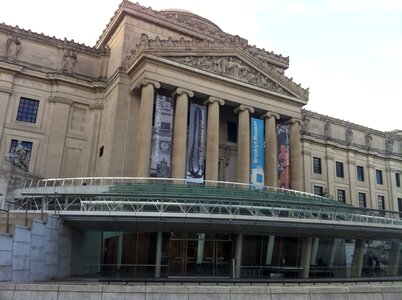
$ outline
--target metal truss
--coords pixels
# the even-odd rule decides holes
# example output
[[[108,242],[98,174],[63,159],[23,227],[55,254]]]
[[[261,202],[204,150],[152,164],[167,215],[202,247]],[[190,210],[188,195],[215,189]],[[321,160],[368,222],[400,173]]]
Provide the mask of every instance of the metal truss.
[[[363,209],[341,204],[331,200],[304,193],[294,194],[283,190],[251,191],[245,194],[244,189],[234,191],[229,187],[209,188],[168,184],[156,181],[152,177],[152,185],[141,178],[141,182],[107,185],[107,192],[95,193],[94,189],[97,185],[81,185],[79,192],[66,192],[65,184],[44,185],[43,182],[34,187],[23,189],[16,210],[56,212],[56,214],[95,215],[102,213],[111,213],[119,215],[172,217],[197,217],[221,219],[257,220],[294,220],[333,223],[346,222],[351,225],[379,226],[390,226],[402,230],[402,223],[397,212],[380,210]],[[64,184],[70,180],[63,179]]]

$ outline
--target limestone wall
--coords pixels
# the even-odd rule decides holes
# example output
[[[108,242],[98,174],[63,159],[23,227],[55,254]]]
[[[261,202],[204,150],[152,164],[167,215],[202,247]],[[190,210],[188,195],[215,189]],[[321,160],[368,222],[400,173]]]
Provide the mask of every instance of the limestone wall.
[[[5,300],[28,299],[34,300],[39,299],[95,299],[131,299],[136,300],[155,299],[166,299],[177,300],[192,299],[251,300],[261,299],[280,300],[331,300],[335,299],[344,300],[374,299],[400,300],[402,296],[402,285],[397,283],[346,284],[316,285],[307,284],[300,285],[269,285],[245,286],[203,285],[199,286],[189,285],[145,285],[141,284],[135,285],[104,285],[95,283],[91,284],[62,284],[54,283],[52,284],[0,284],[0,298]]]
[[[59,218],[54,216],[48,216],[47,223],[37,220],[32,220],[32,228],[16,225],[12,236],[0,233],[0,281],[11,282],[27,282],[40,281],[64,277],[70,275],[71,264],[71,231],[68,226],[60,222]]]

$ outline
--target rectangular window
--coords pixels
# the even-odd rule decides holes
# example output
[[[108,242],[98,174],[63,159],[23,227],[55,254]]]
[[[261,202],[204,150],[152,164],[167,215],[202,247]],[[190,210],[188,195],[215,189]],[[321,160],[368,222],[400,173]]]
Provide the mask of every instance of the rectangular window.
[[[365,208],[366,206],[366,194],[362,192],[358,192],[358,195],[359,207]]]
[[[315,157],[313,157],[313,172],[316,174],[320,174],[322,173],[321,158]]]
[[[104,146],[102,145],[99,150],[99,157],[102,157],[104,153]]]
[[[342,189],[337,189],[337,201],[342,203],[346,203],[346,191]]]
[[[382,186],[383,182],[382,170],[376,170],[376,178],[377,184],[381,184]]]
[[[400,173],[395,173],[395,177],[396,185],[397,187],[401,187],[400,177]]]
[[[315,195],[324,196],[323,187],[321,186],[314,186],[314,193]]]
[[[381,210],[385,210],[385,197],[382,195],[378,195],[378,209]]]
[[[237,123],[228,121],[230,122],[227,122],[227,141],[230,142],[237,143]]]
[[[336,176],[342,178],[344,178],[344,166],[342,162],[336,162]]]
[[[361,166],[357,166],[357,180],[360,181],[364,181],[364,168]]]
[[[37,113],[38,113],[39,101],[21,97],[20,100],[16,120],[26,122],[32,123],[36,123]]]
[[[398,198],[398,209],[400,213],[399,215],[401,219],[402,217],[402,198]]]

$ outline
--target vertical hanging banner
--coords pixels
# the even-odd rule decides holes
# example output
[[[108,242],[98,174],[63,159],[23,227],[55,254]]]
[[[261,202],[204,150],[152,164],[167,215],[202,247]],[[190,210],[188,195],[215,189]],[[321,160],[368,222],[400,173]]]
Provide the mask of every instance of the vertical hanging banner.
[[[251,161],[250,165],[251,173],[251,183],[254,188],[262,189],[264,185],[264,121],[260,119],[251,118]]]
[[[192,103],[190,106],[189,129],[187,156],[187,163],[186,180],[189,182],[202,183],[204,179],[204,169],[205,151],[206,153],[205,144],[206,113],[206,107]]]
[[[172,98],[160,95],[157,95],[155,103],[154,124],[153,128],[151,162],[150,171],[150,177],[156,177],[167,178],[171,177],[172,130],[173,118],[173,107],[174,101]]]
[[[289,129],[288,125],[278,124],[277,127],[277,131],[278,153],[278,187],[288,189],[290,188],[290,184],[289,155]]]

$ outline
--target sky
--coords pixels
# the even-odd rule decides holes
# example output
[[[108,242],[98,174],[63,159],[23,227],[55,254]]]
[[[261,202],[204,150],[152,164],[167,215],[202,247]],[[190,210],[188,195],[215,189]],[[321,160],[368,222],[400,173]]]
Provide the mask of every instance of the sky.
[[[230,0],[138,0],[141,5],[157,10],[175,8],[188,10],[212,21],[224,31],[247,39],[249,44],[290,57],[290,68],[284,73],[305,88],[310,87],[310,100],[304,108],[309,110],[371,128],[384,131],[402,129],[402,1],[398,0]],[[93,46],[122,0],[1,0],[0,22],[63,39],[67,39]]]

